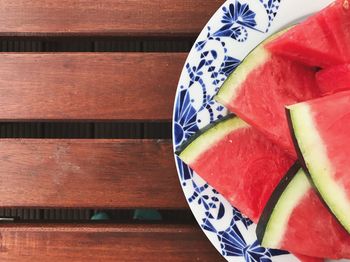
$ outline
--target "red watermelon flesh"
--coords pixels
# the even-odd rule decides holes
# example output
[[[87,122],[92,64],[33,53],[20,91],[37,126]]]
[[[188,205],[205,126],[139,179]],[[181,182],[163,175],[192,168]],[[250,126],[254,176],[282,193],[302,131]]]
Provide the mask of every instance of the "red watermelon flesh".
[[[193,169],[200,176],[205,180],[226,198],[231,204],[237,208],[254,222],[258,221],[266,203],[274,189],[289,168],[294,163],[295,159],[291,158],[278,147],[266,139],[258,132],[250,126],[238,118],[232,117],[219,122],[188,145],[178,156]],[[220,133],[223,130],[227,130],[224,135]]]
[[[322,94],[325,95],[333,94],[342,91],[349,90],[350,88],[350,64],[342,64],[344,65],[340,65],[321,70],[316,75],[316,77],[317,83]]]
[[[322,262],[326,260],[324,258],[312,257],[304,255],[296,254],[294,253],[295,256],[302,262]]]
[[[296,171],[294,166],[280,183],[272,195],[259,223],[257,229],[258,236],[264,246],[272,248],[286,249],[295,252],[306,254],[317,257],[324,257],[333,259],[350,258],[350,236],[338,222],[321,201],[306,175],[301,169]],[[274,198],[278,198],[276,202]]]
[[[257,47],[227,79],[219,91],[215,99],[226,107],[232,112],[251,125],[256,128],[268,138],[285,150],[292,156],[296,156],[295,150],[290,136],[284,107],[298,102],[307,100],[320,96],[315,77],[315,71],[311,68],[296,62],[294,62],[279,56],[270,54],[265,48],[265,43]]]
[[[280,247],[292,251],[310,255],[335,259],[346,258],[350,258],[350,236],[342,227],[321,201],[314,189],[310,188],[310,189],[293,212],[289,219],[287,229],[284,234],[284,240]]]
[[[334,4],[329,7],[324,14],[324,19],[325,19],[328,30],[332,32],[332,36],[334,40],[333,48],[337,49],[342,57],[342,61],[346,62],[350,62],[350,30],[350,8],[348,0],[337,0]]]
[[[350,51],[348,47],[350,43],[350,32],[349,28],[350,22],[350,11],[347,4],[347,0],[341,0],[333,3],[326,8],[297,25],[267,45],[267,47],[272,53],[282,55],[294,60],[304,63],[311,66],[315,66],[324,68],[334,65],[345,63],[350,61]]]
[[[348,232],[350,233],[350,163],[349,159],[350,153],[350,142],[349,138],[350,130],[350,91],[345,91],[288,107],[288,111],[290,116],[291,130],[294,137],[299,154],[304,163],[304,167],[309,173],[317,189],[329,208]]]

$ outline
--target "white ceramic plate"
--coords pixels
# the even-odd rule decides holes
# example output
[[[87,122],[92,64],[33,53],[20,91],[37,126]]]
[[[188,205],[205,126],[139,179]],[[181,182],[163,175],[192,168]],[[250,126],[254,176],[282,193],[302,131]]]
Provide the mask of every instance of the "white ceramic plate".
[[[210,123],[227,114],[227,110],[212,99],[225,79],[240,63],[251,50],[271,34],[316,12],[328,5],[333,0],[229,0],[217,11],[205,27],[199,36],[188,57],[182,72],[177,91],[175,101],[173,119],[173,141],[174,151],[185,141],[197,131]],[[208,238],[221,254],[229,261],[247,261],[251,262],[260,261],[299,261],[294,256],[284,252],[262,248],[258,245],[255,234],[255,225],[248,219],[242,216],[238,210],[233,207],[217,192],[175,156],[176,163],[181,184],[186,198],[195,217]]]

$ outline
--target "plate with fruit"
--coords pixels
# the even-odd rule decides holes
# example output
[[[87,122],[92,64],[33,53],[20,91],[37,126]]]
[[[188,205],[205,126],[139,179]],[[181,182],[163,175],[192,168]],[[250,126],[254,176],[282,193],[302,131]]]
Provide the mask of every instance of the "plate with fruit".
[[[228,0],[216,12],[200,34],[187,59],[180,78],[175,100],[173,119],[173,146],[180,182],[189,205],[201,228],[223,257],[229,261],[318,261],[350,258],[350,176],[346,173],[350,168],[350,113],[350,30],[350,8],[348,0]]]

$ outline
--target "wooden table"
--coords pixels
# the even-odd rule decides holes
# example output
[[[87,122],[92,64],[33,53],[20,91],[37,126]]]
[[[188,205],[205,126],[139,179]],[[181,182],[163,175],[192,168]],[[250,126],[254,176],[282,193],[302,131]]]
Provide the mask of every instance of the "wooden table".
[[[178,181],[172,153],[170,128],[173,102],[178,79],[187,54],[196,36],[213,13],[224,2],[216,0],[159,0],[155,1],[125,0],[1,0],[0,5],[0,64],[0,191],[1,201],[0,216],[10,220],[0,222],[0,261],[222,261],[221,256],[212,246],[192,217]],[[141,208],[157,209],[164,219],[154,222],[132,219],[133,210]],[[91,221],[90,217],[98,209],[115,215],[108,221]]]

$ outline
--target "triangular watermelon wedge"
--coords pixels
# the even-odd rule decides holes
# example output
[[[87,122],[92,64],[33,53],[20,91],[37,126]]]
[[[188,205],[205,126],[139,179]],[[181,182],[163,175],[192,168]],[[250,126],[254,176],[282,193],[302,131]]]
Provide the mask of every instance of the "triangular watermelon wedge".
[[[349,90],[350,88],[350,64],[342,64],[344,65],[340,65],[321,70],[317,72],[316,77],[317,83],[322,94],[323,95],[328,95],[343,91]]]
[[[271,194],[276,186],[295,160],[265,138],[258,132],[246,123],[237,117],[230,116],[214,124],[207,130],[200,131],[200,135],[195,138],[184,145],[179,155],[179,157],[228,200],[234,206],[253,221],[257,222]]]
[[[239,117],[251,125],[256,128],[272,141],[283,148],[292,156],[296,156],[292,141],[289,132],[285,114],[285,106],[317,97],[319,97],[319,91],[315,79],[315,71],[311,68],[270,53],[265,47],[276,35],[261,44],[249,54],[233,73],[226,80],[215,97],[216,100],[225,106]]]
[[[178,153],[180,158],[186,163],[205,180],[224,196],[236,207],[244,214],[257,223],[268,199],[281,178],[294,162],[294,160],[269,141],[263,138],[261,134],[239,118],[230,115],[201,130],[188,141],[182,147]],[[305,255],[295,254],[302,262],[323,262],[321,258],[310,257]]]
[[[350,233],[350,177],[349,173],[350,167],[350,142],[349,138],[350,132],[350,91],[345,91],[288,107],[288,110],[291,132],[294,138],[299,156],[303,163],[305,169],[310,175],[317,189],[329,208],[348,232]]]
[[[315,66],[323,68],[339,64],[345,63],[350,61],[350,49],[348,48],[350,43],[350,13],[348,0],[338,0],[316,14],[308,18],[303,22],[297,25],[267,45],[267,47],[272,53],[281,55],[286,57],[306,64],[311,66]]]
[[[311,183],[303,171],[297,163],[292,167],[273,193],[262,215],[257,227],[257,236],[264,247],[286,249],[295,252],[332,259],[350,258],[350,236],[327,209],[318,196]]]

